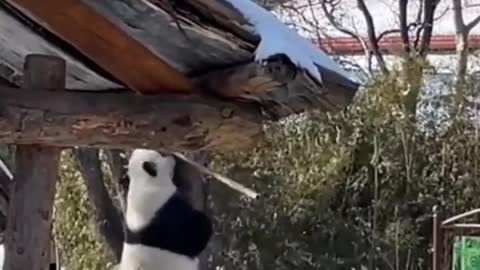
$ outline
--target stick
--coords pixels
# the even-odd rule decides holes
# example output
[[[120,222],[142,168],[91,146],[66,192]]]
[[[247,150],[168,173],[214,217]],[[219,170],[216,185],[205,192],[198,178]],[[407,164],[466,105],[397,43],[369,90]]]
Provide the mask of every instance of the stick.
[[[204,166],[196,162],[189,159],[182,154],[174,151],[173,155],[178,158],[184,161],[193,166],[200,171],[205,174],[209,175],[233,189],[253,199],[256,199],[259,195],[258,193],[253,190],[248,188],[233,180],[223,176],[210,170]]]
[[[3,161],[3,160],[0,159],[0,169],[3,170],[3,171],[7,176],[11,181],[13,179],[13,175],[9,169]]]

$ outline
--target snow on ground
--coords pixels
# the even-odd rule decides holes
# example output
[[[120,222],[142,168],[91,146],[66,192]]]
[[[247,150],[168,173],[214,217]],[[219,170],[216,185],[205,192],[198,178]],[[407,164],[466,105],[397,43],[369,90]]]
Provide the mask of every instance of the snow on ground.
[[[258,62],[276,54],[282,53],[288,56],[293,63],[299,67],[304,68],[311,75],[322,82],[322,77],[316,65],[318,65],[338,73],[352,80],[357,81],[353,74],[346,71],[337,63],[311,42],[302,37],[294,30],[288,27],[284,24],[272,13],[264,9],[250,0],[227,0],[230,4],[241,12],[244,16],[254,27],[256,32],[260,36],[261,41],[256,50],[255,58]]]

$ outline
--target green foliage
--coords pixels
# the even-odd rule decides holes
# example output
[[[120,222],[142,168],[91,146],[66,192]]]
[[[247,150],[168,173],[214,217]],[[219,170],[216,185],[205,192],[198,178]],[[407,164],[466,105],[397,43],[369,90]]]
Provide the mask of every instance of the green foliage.
[[[413,74],[394,73],[389,77],[374,81],[364,89],[355,102],[346,112],[333,115],[316,113],[294,118],[269,129],[269,142],[247,153],[216,157],[211,163],[214,168],[244,182],[265,195],[255,203],[244,199],[232,199],[232,195],[215,189],[212,195],[215,201],[218,233],[226,253],[218,260],[229,269],[359,269],[376,265],[382,269],[428,269],[430,259],[428,251],[431,234],[431,213],[433,205],[440,205],[446,214],[455,214],[478,206],[480,202],[479,169],[479,154],[478,131],[463,117],[453,117],[449,126],[434,127],[427,131],[419,128],[420,117],[413,117],[412,102],[418,99],[419,91],[411,88],[420,85]]]
[[[97,235],[96,226],[93,212],[93,208],[88,198],[83,180],[77,168],[73,157],[71,151],[64,151],[61,162],[60,175],[60,180],[57,186],[54,209],[54,233],[61,250],[67,269],[72,270],[86,270],[109,269],[111,266],[112,256],[104,246]]]

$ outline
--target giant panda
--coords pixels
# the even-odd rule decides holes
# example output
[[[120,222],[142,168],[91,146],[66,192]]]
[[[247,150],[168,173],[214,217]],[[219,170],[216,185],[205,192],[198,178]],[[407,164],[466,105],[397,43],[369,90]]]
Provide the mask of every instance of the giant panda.
[[[130,180],[127,196],[125,219],[125,239],[120,263],[113,269],[124,270],[198,270],[198,256],[206,247],[212,235],[212,225],[210,220],[204,213],[194,209],[178,191],[173,181],[176,160],[170,156],[164,156],[154,150],[136,149],[131,155],[128,165],[128,176]]]

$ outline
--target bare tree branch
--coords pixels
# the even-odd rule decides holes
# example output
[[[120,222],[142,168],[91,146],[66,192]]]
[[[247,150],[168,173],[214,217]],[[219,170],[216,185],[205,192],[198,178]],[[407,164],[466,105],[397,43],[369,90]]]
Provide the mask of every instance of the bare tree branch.
[[[471,21],[471,22],[466,25],[467,30],[469,31],[474,28],[474,27],[480,23],[480,15],[479,15],[475,18]]]
[[[378,44],[376,35],[374,22],[370,12],[365,4],[364,0],[357,0],[357,5],[360,10],[364,16],[367,25],[367,29],[370,47],[371,50],[382,72],[382,73],[387,74],[389,73],[388,68],[387,70],[386,64],[382,55]]]
[[[407,23],[407,10],[408,0],[399,0],[399,15],[400,27],[400,31],[402,42],[403,47],[406,55],[408,58],[410,55],[410,48],[409,35],[409,31]]]
[[[452,0],[454,14],[455,30],[456,30],[457,70],[456,71],[457,85],[461,87],[457,87],[457,91],[461,91],[461,88],[464,84],[467,71],[468,59],[468,40],[469,30],[464,21],[463,14],[462,0]],[[460,96],[462,93],[456,93]],[[475,20],[468,25],[475,22]]]
[[[423,34],[421,40],[419,54],[422,57],[426,57],[427,54],[430,47],[430,44],[432,36],[434,19],[434,16],[437,5],[438,7],[439,0],[424,0],[424,8],[423,23],[424,29]]]
[[[97,223],[98,228],[106,243],[110,247],[118,262],[120,259],[123,246],[123,219],[120,211],[116,208],[104,183],[103,173],[101,167],[97,149],[87,148],[79,148],[74,150],[75,156],[79,166],[79,169],[84,179],[86,185],[89,198],[94,206]]]
[[[326,17],[329,22],[333,26],[339,31],[356,39],[361,45],[365,52],[365,56],[368,58],[369,73],[372,73],[371,64],[371,52],[368,45],[362,37],[361,35],[352,30],[348,29],[340,24],[335,18],[334,15],[335,4],[333,1],[329,0],[322,0],[321,2],[321,6],[324,13]],[[330,8],[331,9],[328,8],[327,3],[329,4]]]
[[[465,25],[462,12],[463,12],[463,10],[461,0],[452,0],[454,15],[454,20],[456,28],[457,34],[459,30],[463,33],[464,29],[461,29],[465,27]]]

